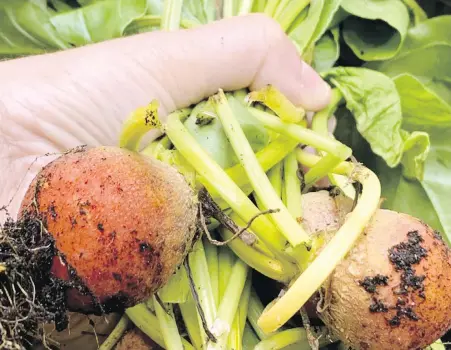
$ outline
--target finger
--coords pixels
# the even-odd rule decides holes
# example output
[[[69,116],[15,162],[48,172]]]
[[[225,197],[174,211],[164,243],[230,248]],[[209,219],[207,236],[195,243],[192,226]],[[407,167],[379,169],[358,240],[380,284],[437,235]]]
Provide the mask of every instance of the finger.
[[[137,58],[141,67],[147,67],[153,78],[160,83],[160,95],[169,97],[165,100],[166,112],[195,103],[221,89],[232,90],[248,87],[258,89],[267,84],[273,84],[287,96],[292,102],[309,110],[318,110],[327,105],[330,97],[330,88],[312,68],[300,60],[294,45],[274,20],[261,14],[255,14],[247,16],[230,18],[194,29],[172,33],[160,32],[148,37],[150,46],[155,48]],[[145,39],[136,37],[136,41]]]

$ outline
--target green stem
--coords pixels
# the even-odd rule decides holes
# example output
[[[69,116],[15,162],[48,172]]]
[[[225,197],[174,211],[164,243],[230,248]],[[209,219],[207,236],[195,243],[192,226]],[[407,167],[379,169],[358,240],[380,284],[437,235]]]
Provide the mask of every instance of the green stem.
[[[251,183],[253,188],[260,199],[266,210],[273,209],[278,209],[278,212],[271,214],[273,222],[285,237],[294,247],[304,243],[309,246],[310,241],[310,237],[305,231],[293,218],[275,192],[268,178],[259,163],[243,131],[230,106],[224,93],[221,89],[218,94],[213,96],[212,100],[216,110],[217,115],[221,122],[225,133],[241,164],[245,170]]]
[[[237,312],[235,315],[231,330],[229,335],[228,342],[228,349],[239,350],[243,350],[243,335],[247,317],[248,306],[251,286],[251,272],[250,270],[242,293]]]
[[[327,176],[330,172],[333,169],[344,160],[337,157],[331,154],[328,154],[321,158],[321,159],[314,167],[308,170],[304,177],[307,188],[311,186],[316,182],[325,176]]]
[[[442,339],[438,339],[438,340],[428,346],[425,350],[446,350],[446,347],[441,340]]]
[[[137,33],[146,32],[153,29],[157,29],[161,28],[162,18],[161,16],[150,15],[146,15],[136,19],[125,29],[125,33],[129,34],[133,34]],[[193,28],[201,25],[201,23],[190,19],[182,18],[180,23],[180,27],[186,29]]]
[[[223,18],[233,17],[234,15],[234,7],[235,3],[234,0],[223,0]]]
[[[142,331],[161,347],[165,348],[164,340],[161,333],[160,328],[159,322],[156,316],[143,304],[139,304],[131,308],[126,309],[126,314],[133,323]]]
[[[208,349],[226,349],[227,341],[231,326],[239,305],[240,299],[242,295],[246,281],[249,267],[244,262],[239,259],[237,259],[234,265],[223,297],[219,307],[217,316],[212,331],[217,337],[217,343],[210,342],[207,346]]]
[[[212,244],[204,240],[204,248],[208,267],[209,271],[210,281],[213,294],[216,307],[218,307],[220,298],[219,297],[219,271],[218,252],[218,248]],[[222,275],[222,269],[221,272]]]
[[[297,26],[301,25],[302,22],[307,18],[309,11],[309,7],[306,7],[301,11],[291,25],[286,32],[286,33],[290,35],[295,29],[296,31]],[[301,55],[302,51],[298,45],[297,44],[298,51]],[[297,43],[293,40],[292,39],[293,43]]]
[[[189,294],[188,299],[183,303],[178,304],[182,315],[183,321],[187,330],[189,337],[192,343],[196,349],[201,349],[206,342],[207,341],[207,337],[204,331],[200,329],[199,321],[199,317],[197,311],[196,305],[193,298],[191,294]]]
[[[284,349],[289,346],[297,344],[300,348],[304,348],[301,344],[305,345],[305,348],[309,348],[309,346],[306,329],[298,327],[282,331],[274,334],[268,337],[257,344],[254,350],[275,350]],[[315,338],[316,336],[320,337],[320,346],[324,346],[331,343],[327,341],[326,333],[327,331],[324,327],[320,333],[321,334],[315,334]],[[321,342],[322,338],[324,340]]]
[[[246,323],[243,336],[243,345],[244,349],[254,349],[255,347],[259,342],[259,340],[250,326]]]
[[[299,163],[307,167],[312,168],[318,165],[323,157],[313,154],[299,148],[296,152],[296,157]],[[335,168],[331,169],[331,173],[336,174],[343,175],[347,175],[353,168],[353,163],[344,161],[340,162]]]
[[[305,116],[305,110],[298,108],[285,96],[276,88],[272,85],[268,85],[263,88],[259,90],[250,92],[248,95],[246,100],[249,102],[259,102],[263,104],[269,108],[282,120],[286,122],[293,123],[300,123]]]
[[[352,150],[348,147],[340,142],[330,137],[325,136],[299,125],[284,122],[278,118],[266,112],[250,107],[249,110],[266,128],[273,130],[287,137],[289,137],[301,143],[332,154],[341,159],[346,159],[348,155]]]
[[[119,147],[128,149],[132,151],[138,151],[140,143],[144,135],[150,131],[160,126],[152,120],[153,116],[157,115],[159,105],[158,101],[154,100],[147,106],[138,108],[130,114],[130,116],[125,121],[121,133],[119,141]]]
[[[301,186],[301,182],[298,176],[298,163],[296,158],[296,154],[293,150],[285,159],[284,164],[284,185],[285,197],[286,205],[292,217],[299,221],[301,220],[302,216],[302,209]]]
[[[164,4],[163,9],[161,24],[161,30],[167,31],[171,31],[178,30],[180,27],[181,17],[183,4],[183,0],[166,0],[162,3]]]
[[[258,13],[265,12],[266,0],[254,0],[253,9],[252,7],[252,12],[256,12]]]
[[[273,188],[277,195],[281,198],[282,194],[283,164],[284,163],[280,162],[270,169],[268,173],[268,177]]]
[[[332,90],[331,97],[331,101],[327,107],[315,114],[312,120],[312,130],[318,133],[328,137],[333,138],[330,134],[328,129],[328,121],[332,116],[335,112],[338,107],[341,103],[343,99],[341,92],[336,88]],[[348,182],[346,178],[329,172],[328,176],[331,183],[337,186],[343,190],[346,195],[350,198],[355,198],[355,192],[352,186],[345,186]],[[319,153],[324,156],[327,153],[319,151]],[[334,167],[332,160],[332,166],[329,162],[329,166]],[[343,160],[347,158],[339,158]],[[333,156],[330,154],[329,158]]]
[[[267,171],[283,160],[290,151],[294,150],[298,143],[287,137],[279,136],[263,149],[256,153],[256,156],[260,164],[264,171]],[[243,167],[238,162],[238,164],[226,170],[226,172],[229,176],[242,190],[248,197],[253,191],[246,173]],[[218,205],[223,209],[228,208],[228,204],[223,200],[222,200],[217,192],[203,180],[201,175],[197,175],[197,182],[204,184],[210,194]],[[262,206],[258,208],[262,210]]]
[[[298,272],[296,266],[291,263],[286,261],[284,257],[271,257],[263,252],[259,251],[254,247],[247,244],[239,237],[229,242],[228,245],[233,252],[250,266],[264,275],[270,278],[287,284]],[[230,239],[233,235],[231,232],[223,227],[220,227],[219,231],[224,240]],[[232,215],[231,218],[237,220]]]
[[[156,316],[147,308],[145,304],[141,303],[134,306],[134,307],[126,309],[126,314],[129,318],[135,325],[137,327],[157,344],[164,349],[166,349],[165,345],[158,320]],[[189,342],[184,339],[181,340],[185,350],[195,350]]]
[[[338,89],[334,88],[331,92],[331,100],[328,106],[323,109],[315,114],[312,120],[312,130],[321,134],[325,136],[329,136],[328,125],[328,121],[332,115],[333,115],[343,99],[343,97],[341,93]]]
[[[202,176],[203,184],[214,189],[241,218],[246,223],[261,212],[258,209],[247,196],[233,181],[219,165],[201,147],[180,121],[180,116],[182,112],[178,111],[168,116],[167,122],[164,126],[165,132],[182,155],[195,169]],[[280,235],[271,222],[266,216],[261,215],[253,221],[251,228],[258,237],[267,245],[269,249],[276,251],[282,251],[284,247],[284,243],[280,241]]]
[[[310,4],[310,0],[297,0],[295,1],[291,1],[282,9],[280,11],[278,15],[275,19],[280,23],[283,30],[287,31],[288,29],[299,14]]]
[[[268,178],[277,196],[282,199],[283,175],[282,170],[283,172],[283,168],[282,166],[283,162],[280,162],[268,171]],[[264,210],[264,206],[262,202],[256,193],[254,191],[253,196],[254,198],[258,208],[263,211]],[[282,200],[284,204],[286,203]]]
[[[172,350],[182,350],[184,349],[180,335],[178,329],[174,316],[172,306],[171,304],[164,304],[165,310],[160,304],[157,300],[155,296],[153,296],[153,301],[160,327],[165,345],[167,349]]]
[[[267,339],[269,335],[264,332],[258,324],[258,320],[264,311],[264,307],[254,288],[251,289],[248,311],[248,319],[250,324],[260,340]]]
[[[153,141],[146,147],[141,151],[141,154],[153,157],[154,158],[158,159],[161,153],[164,151],[169,149],[171,145],[171,143],[168,137],[164,135],[161,139]]]
[[[202,240],[198,240],[195,244],[192,251],[188,256],[188,260],[192,275],[192,277],[199,299],[198,301],[204,313],[208,328],[211,328],[216,317],[216,306],[213,292],[209,276],[209,272],[204,248]],[[200,318],[199,320],[201,326],[202,326]]]
[[[130,323],[130,319],[126,316],[128,315],[123,315],[111,333],[109,334],[107,339],[103,342],[99,348],[99,350],[109,350],[113,349],[127,329]]]
[[[250,296],[252,285],[252,270],[249,270],[248,275],[239,306],[240,324],[240,331],[242,337],[243,335],[244,331],[248,313]]]
[[[370,170],[362,166],[356,166],[351,174],[347,174],[362,184],[362,192],[359,200],[355,208],[347,217],[344,223],[315,259],[293,283],[283,296],[274,303],[270,308],[266,309],[259,320],[259,324],[262,329],[267,332],[272,332],[278,329],[290,319],[309,299],[322,285],[340,262],[346,256],[357,240],[371,219],[379,204],[381,189],[378,177]]]
[[[267,146],[255,154],[258,160],[260,165],[265,172],[272,168],[277,164],[281,162],[290,152],[296,148],[298,142],[293,140],[289,138],[279,136],[278,138],[273,141]],[[226,170],[227,173],[230,177],[238,186],[242,187],[249,183],[249,180],[245,170],[241,164],[238,164]]]
[[[273,17],[280,0],[267,0],[266,5],[264,9],[264,13],[269,16],[272,17]]]
[[[219,266],[221,273],[219,277],[219,300],[222,301],[228,284],[230,275],[236,259],[235,257],[228,247],[224,246],[218,248],[218,254]]]
[[[254,0],[242,0],[240,5],[239,8],[237,15],[244,15],[249,14],[252,10],[254,4]]]

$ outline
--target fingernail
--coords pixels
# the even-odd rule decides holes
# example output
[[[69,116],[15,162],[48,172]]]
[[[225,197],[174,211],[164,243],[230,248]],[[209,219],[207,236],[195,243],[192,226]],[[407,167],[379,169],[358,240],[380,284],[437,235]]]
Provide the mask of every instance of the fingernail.
[[[300,94],[299,99],[302,106],[308,110],[317,111],[325,107],[329,104],[331,97],[331,88],[311,66],[304,62],[302,62],[302,70],[299,93]]]

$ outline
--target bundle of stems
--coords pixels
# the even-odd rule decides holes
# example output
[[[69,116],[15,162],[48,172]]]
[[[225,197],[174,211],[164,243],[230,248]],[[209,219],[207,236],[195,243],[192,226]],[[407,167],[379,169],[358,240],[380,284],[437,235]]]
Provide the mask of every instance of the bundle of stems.
[[[226,93],[222,90],[193,107],[175,111],[162,121],[155,117],[153,124],[144,122],[146,115],[158,116],[158,101],[153,101],[147,106],[135,110],[124,124],[119,146],[151,156],[177,167],[187,180],[198,192],[207,191],[214,213],[208,213],[201,203],[199,207],[201,217],[200,238],[183,264],[167,285],[146,302],[126,310],[123,318],[102,346],[102,350],[111,349],[126,329],[130,321],[164,349],[278,349],[301,348],[310,344],[308,328],[288,327],[286,322],[300,310],[325,281],[356,241],[378,206],[380,194],[380,186],[376,176],[368,169],[348,161],[352,154],[351,149],[331,137],[327,131],[327,122],[341,101],[341,94],[334,90],[331,105],[315,115],[312,130],[306,127],[305,111],[296,107],[272,85],[258,91],[249,92],[243,90]],[[329,177],[330,181],[349,195],[356,195],[352,190],[352,181],[358,181],[364,186],[356,206],[342,226],[327,244],[319,237],[312,237],[302,224],[302,191],[308,191],[323,177]],[[292,2],[282,0],[244,1],[224,0],[221,15],[225,17],[251,12],[264,12],[276,18],[286,31],[303,18],[309,1]],[[219,123],[238,161],[232,166],[224,169],[196,139],[185,124],[194,117],[200,124]],[[181,19],[183,0],[166,0],[162,17],[141,19],[160,24],[162,31],[197,25],[194,20]],[[285,285],[285,293],[265,308],[253,286],[252,280],[253,270]],[[265,129],[271,135],[269,144],[255,152],[241,125],[238,117],[243,114]],[[155,128],[160,129],[164,135],[141,148],[141,141],[146,133]],[[321,339],[320,346],[332,341],[326,336],[327,330],[322,327],[315,336]],[[314,148],[318,154],[307,153],[304,149],[305,145]],[[308,171],[300,176],[301,166],[308,167]]]

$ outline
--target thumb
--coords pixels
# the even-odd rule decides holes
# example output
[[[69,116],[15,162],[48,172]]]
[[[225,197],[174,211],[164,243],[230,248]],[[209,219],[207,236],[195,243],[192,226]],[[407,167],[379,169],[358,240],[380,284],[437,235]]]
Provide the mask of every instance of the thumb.
[[[173,32],[155,32],[147,36],[137,36],[130,40],[145,43],[150,50],[142,50],[140,56],[136,58],[141,66],[146,68],[153,81],[158,81],[157,86],[149,86],[148,90],[157,89],[166,112],[196,103],[220,89],[233,90],[247,87],[258,89],[267,84],[273,84],[295,104],[314,111],[322,108],[329,102],[330,88],[310,66],[300,60],[295,47],[276,21],[262,14],[254,14],[246,16],[229,18],[193,29]]]

